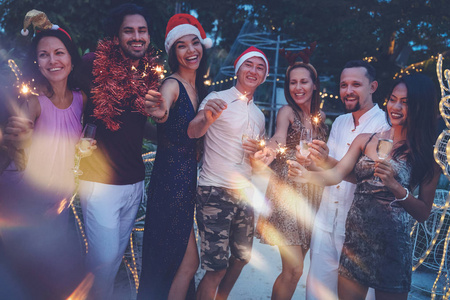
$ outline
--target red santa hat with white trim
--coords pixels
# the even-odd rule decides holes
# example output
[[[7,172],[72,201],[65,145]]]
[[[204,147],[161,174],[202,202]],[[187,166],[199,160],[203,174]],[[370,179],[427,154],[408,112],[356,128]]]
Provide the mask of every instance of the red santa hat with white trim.
[[[194,16],[187,14],[176,14],[169,19],[166,29],[165,44],[165,49],[168,54],[171,47],[175,42],[175,41],[184,36],[191,34],[193,34],[197,36],[202,44],[208,49],[212,47],[212,40],[206,37],[206,34],[203,28],[199,22]]]
[[[266,77],[263,82],[264,82],[267,77],[269,74],[269,65],[268,60],[264,52],[257,48],[253,46],[252,46],[247,49],[236,59],[234,63],[235,73],[237,75],[239,69],[242,64],[248,59],[254,57],[259,57],[263,59],[265,63],[266,67]]]

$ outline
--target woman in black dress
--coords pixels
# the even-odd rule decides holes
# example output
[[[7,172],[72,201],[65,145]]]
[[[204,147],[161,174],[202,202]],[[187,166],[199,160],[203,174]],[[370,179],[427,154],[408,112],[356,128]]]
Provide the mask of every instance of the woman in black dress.
[[[198,267],[199,261],[195,237],[193,229],[195,194],[197,180],[196,139],[190,139],[187,134],[188,123],[195,117],[199,103],[206,95],[203,76],[206,72],[206,64],[205,47],[210,46],[210,40],[206,38],[204,31],[197,19],[188,14],[177,14],[172,17],[167,25],[165,47],[169,57],[168,62],[173,74],[163,82],[159,93],[151,94],[164,103],[155,109],[164,111],[161,117],[153,117],[157,124],[158,147],[148,192],[148,199],[145,224],[143,252],[143,264],[138,299],[185,299],[189,289],[188,299],[194,298],[193,277]]]

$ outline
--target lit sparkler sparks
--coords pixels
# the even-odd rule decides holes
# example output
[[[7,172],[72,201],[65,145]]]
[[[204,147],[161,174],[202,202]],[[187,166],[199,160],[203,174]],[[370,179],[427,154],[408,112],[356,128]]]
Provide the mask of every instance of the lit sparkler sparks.
[[[312,119],[312,120],[314,124],[314,125],[318,125],[320,121],[320,117],[318,116],[314,116]]]
[[[29,88],[29,84],[21,80],[22,76],[22,73],[17,65],[14,60],[10,59],[8,61],[8,65],[13,72],[16,78],[17,83],[18,82],[16,86],[19,90],[20,95],[27,96],[28,94],[39,95]]]

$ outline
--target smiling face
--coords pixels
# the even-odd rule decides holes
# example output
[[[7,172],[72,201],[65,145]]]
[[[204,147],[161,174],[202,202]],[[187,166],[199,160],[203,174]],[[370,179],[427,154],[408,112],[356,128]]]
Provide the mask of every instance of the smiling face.
[[[199,39],[196,35],[192,34],[181,37],[177,40],[172,47],[175,47],[175,54],[180,68],[188,69],[193,70],[197,70],[200,64],[201,60],[203,56],[203,49],[201,43]]]
[[[134,15],[126,15],[124,18],[119,30],[118,36],[114,38],[114,43],[120,46],[125,55],[135,61],[137,61],[144,56],[149,46],[150,41],[150,37],[146,20],[142,15],[136,14]]]
[[[36,51],[37,57],[37,61],[39,69],[42,74],[50,83],[54,83],[62,81],[67,81],[69,75],[72,69],[72,60],[70,55],[68,51],[61,40],[55,37],[49,36],[42,38],[37,45]]]
[[[372,96],[376,89],[378,84],[375,80],[371,82],[367,76],[367,70],[363,67],[354,67],[350,68],[347,68],[342,71],[340,81],[340,96],[345,106],[347,112],[355,112],[360,111],[364,112],[368,110],[373,107]]]
[[[289,75],[289,91],[290,95],[297,105],[303,110],[309,111],[313,94],[313,91],[317,89],[314,84],[309,71],[306,68],[300,67],[292,70]]]
[[[404,83],[400,83],[395,86],[388,100],[387,105],[387,110],[389,118],[391,122],[392,126],[405,126],[408,112],[408,93],[406,85]]]
[[[264,60],[260,57],[255,56],[248,59],[243,62],[239,69],[237,73],[237,81],[236,88],[243,93],[253,93],[256,89],[264,80],[266,76],[266,65]]]

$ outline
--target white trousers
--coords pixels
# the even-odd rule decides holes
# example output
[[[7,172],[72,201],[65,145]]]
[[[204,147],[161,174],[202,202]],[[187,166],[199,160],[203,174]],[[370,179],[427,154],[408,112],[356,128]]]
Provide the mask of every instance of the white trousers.
[[[88,244],[88,252],[86,256],[86,263],[88,271],[93,273],[95,277],[93,286],[90,293],[90,299],[103,300],[112,298],[115,277],[117,273],[123,256],[129,241],[130,234],[134,225],[136,214],[143,195],[144,181],[133,184],[125,185],[112,185],[86,181],[80,181],[80,199],[82,207],[85,228]]]
[[[316,227],[314,227],[311,240],[310,257],[310,267],[306,283],[306,300],[331,300],[338,299],[338,272],[339,262],[345,237],[346,236],[338,234],[335,232],[328,232]],[[366,297],[366,300],[375,299],[375,295],[374,290],[370,288]]]

